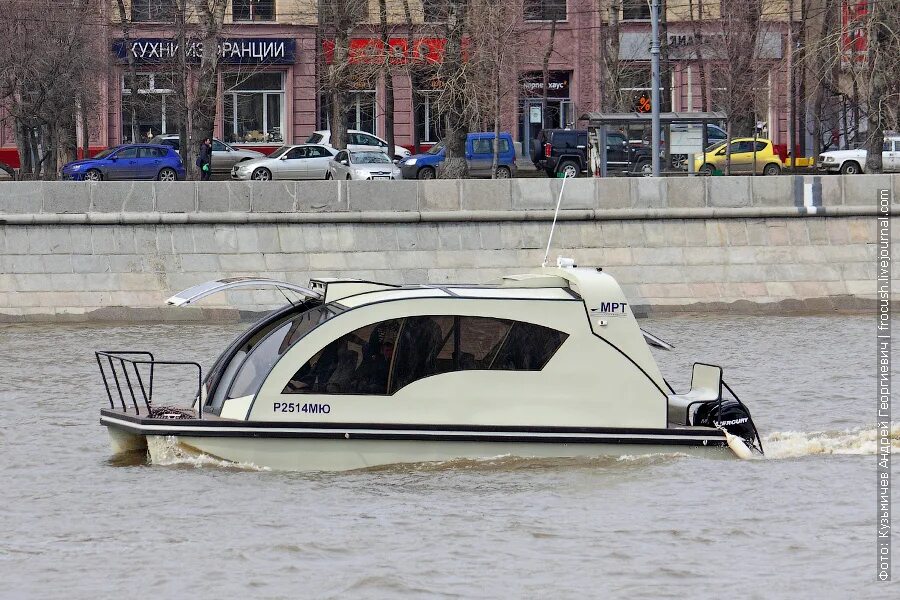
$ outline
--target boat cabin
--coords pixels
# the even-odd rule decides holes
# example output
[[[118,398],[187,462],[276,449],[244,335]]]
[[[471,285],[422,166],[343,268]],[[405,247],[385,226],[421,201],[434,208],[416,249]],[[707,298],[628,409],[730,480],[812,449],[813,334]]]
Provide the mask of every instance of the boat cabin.
[[[203,413],[238,420],[303,422],[518,426],[666,428],[668,389],[621,289],[612,277],[594,268],[553,267],[529,274],[508,276],[491,285],[423,285],[397,286],[351,279],[311,280],[309,287],[271,282],[300,295],[301,299],[269,314],[240,335],[222,354],[207,375],[201,393]],[[258,284],[264,280],[235,278],[194,287],[169,300],[173,304],[188,304],[217,291]]]

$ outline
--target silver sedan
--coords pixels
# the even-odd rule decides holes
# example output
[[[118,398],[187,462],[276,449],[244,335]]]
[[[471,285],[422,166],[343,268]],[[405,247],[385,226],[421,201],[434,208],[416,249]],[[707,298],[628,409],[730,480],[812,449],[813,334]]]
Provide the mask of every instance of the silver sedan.
[[[326,179],[329,172],[329,162],[336,150],[321,145],[307,144],[298,145],[282,146],[267,157],[241,162],[235,165],[230,173],[233,180],[256,180],[260,181],[277,180]]]
[[[348,180],[392,180],[403,179],[400,170],[385,153],[369,151],[352,151],[342,150],[330,161],[327,179]]]

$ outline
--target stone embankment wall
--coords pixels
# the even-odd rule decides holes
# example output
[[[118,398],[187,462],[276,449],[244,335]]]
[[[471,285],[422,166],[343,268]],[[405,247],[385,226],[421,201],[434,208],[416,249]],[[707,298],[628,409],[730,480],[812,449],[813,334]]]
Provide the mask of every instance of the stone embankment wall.
[[[0,183],[0,321],[42,320],[186,319],[236,316],[235,308],[259,312],[285,301],[274,291],[238,291],[203,301],[204,309],[165,308],[165,297],[202,281],[236,275],[258,275],[302,283],[315,276],[348,276],[397,283],[484,282],[502,274],[536,267],[542,262],[561,180],[526,179],[503,181],[360,182]],[[568,180],[550,255],[572,256],[578,264],[602,266],[622,283],[633,304],[654,311],[687,310],[806,312],[868,309],[875,295],[878,190],[892,190],[893,214],[897,214],[900,176],[868,176],[593,179]],[[894,216],[894,241],[900,239],[900,224]]]

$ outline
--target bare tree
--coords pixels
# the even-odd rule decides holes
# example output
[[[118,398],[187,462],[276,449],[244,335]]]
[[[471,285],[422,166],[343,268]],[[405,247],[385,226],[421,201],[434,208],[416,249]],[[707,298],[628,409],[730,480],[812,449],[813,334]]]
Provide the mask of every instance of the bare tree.
[[[79,143],[77,133],[78,125],[90,127],[84,114],[94,108],[90,95],[72,91],[96,89],[97,57],[100,53],[98,37],[89,29],[99,18],[99,3],[86,0],[67,2],[40,0],[25,2],[14,0],[0,0],[0,97],[12,122],[21,166],[20,175],[24,178],[55,178],[60,166],[75,157]]]
[[[440,176],[444,178],[463,178],[468,174],[468,168],[465,156],[465,147],[468,128],[472,115],[471,97],[467,97],[468,83],[471,75],[468,64],[464,61],[463,48],[463,40],[468,31],[468,13],[470,0],[448,0],[448,12],[446,26],[446,45],[443,60],[438,69],[438,74],[443,86],[436,103],[445,117],[446,129],[445,143],[446,153],[440,171]]]
[[[194,0],[197,13],[199,37],[202,41],[202,54],[199,67],[196,90],[187,103],[185,131],[189,125],[191,133],[185,162],[194,167],[194,161],[189,159],[198,154],[200,146],[204,139],[213,137],[217,100],[217,90],[219,67],[218,38],[223,28],[225,12],[229,0]],[[183,147],[182,157],[185,151]]]
[[[336,148],[347,148],[347,117],[346,110],[349,93],[355,81],[369,79],[365,75],[360,73],[363,63],[359,61],[354,61],[350,55],[350,34],[368,12],[367,0],[331,0],[322,4],[324,8],[319,17],[322,27],[330,38],[327,42],[330,52],[330,62],[326,59],[325,71],[321,79],[322,91],[328,96],[330,121],[331,145]]]
[[[900,71],[897,66],[900,59],[900,3],[883,1],[869,3],[868,36],[868,62],[866,73],[868,80],[868,129],[866,171],[870,173],[879,173],[883,172],[882,151],[885,129],[890,126],[896,127],[900,102]]]
[[[385,122],[384,137],[388,144],[389,156],[393,157],[395,145],[394,128],[394,103],[393,66],[394,58],[390,47],[387,4],[387,0],[379,0],[380,42],[384,55],[382,74],[384,89],[384,108]]]

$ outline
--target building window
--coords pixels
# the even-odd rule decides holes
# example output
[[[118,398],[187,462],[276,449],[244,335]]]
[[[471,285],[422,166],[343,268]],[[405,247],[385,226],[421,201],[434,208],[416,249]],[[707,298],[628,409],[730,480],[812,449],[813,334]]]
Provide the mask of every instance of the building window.
[[[325,24],[333,25],[336,23],[362,23],[369,19],[369,0],[343,0],[343,2],[324,2],[325,9],[323,19]]]
[[[175,0],[132,0],[131,7],[131,20],[134,22],[173,22],[175,18],[176,7]]]
[[[622,20],[650,20],[650,8],[648,0],[623,0],[622,7]]]
[[[636,65],[623,68],[619,78],[620,97],[627,110],[642,113],[651,112],[650,100],[652,88],[650,71],[649,66]]]
[[[415,124],[419,141],[425,143],[435,143],[444,138],[444,120],[437,112],[436,107],[438,91],[424,90],[426,91],[417,91],[418,96],[416,106]]]
[[[422,4],[423,10],[423,19],[425,23],[438,22],[444,22],[447,20],[448,12],[448,0],[423,0]]]
[[[376,94],[374,90],[356,90],[348,93],[345,106],[346,114],[346,126],[347,130],[354,129],[375,134],[376,130]],[[321,129],[331,129],[331,96],[323,93],[320,97],[321,107],[321,117],[319,125]]]
[[[565,21],[567,18],[567,4],[566,0],[525,0],[524,5],[524,19],[527,21]]]
[[[358,394],[381,395],[391,394],[416,381],[444,373],[469,370],[513,370],[536,371],[543,369],[565,340],[567,334],[540,325],[496,318],[445,315],[441,316],[419,316],[388,320],[358,329],[328,344],[299,369],[283,389],[283,394]]]
[[[276,14],[275,7],[276,3],[275,0],[232,0],[232,16],[234,21],[274,21]]]
[[[128,76],[123,78],[122,99],[122,143],[148,142],[153,136],[177,131],[178,112],[174,94],[174,83],[171,75],[158,73],[139,73],[136,77],[137,96],[133,98],[131,93],[132,83]]]
[[[284,139],[284,88],[282,73],[270,73],[262,72],[248,75],[241,73],[225,73],[224,78],[225,89],[223,118],[225,141],[235,143],[282,143]]]

